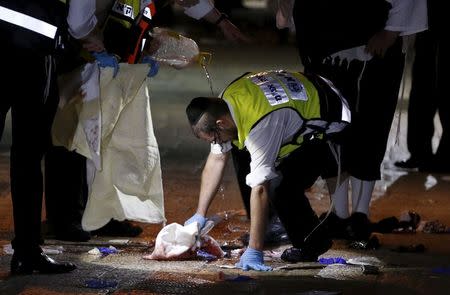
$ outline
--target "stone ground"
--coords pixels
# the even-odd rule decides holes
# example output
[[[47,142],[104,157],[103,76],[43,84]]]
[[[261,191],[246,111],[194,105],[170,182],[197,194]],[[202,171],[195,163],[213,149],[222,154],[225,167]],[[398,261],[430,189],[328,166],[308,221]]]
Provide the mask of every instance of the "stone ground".
[[[196,260],[161,262],[142,259],[144,255],[151,253],[155,238],[162,225],[140,224],[145,231],[136,239],[96,237],[85,243],[67,243],[46,237],[46,246],[53,250],[63,248],[63,252],[52,256],[59,260],[76,262],[78,269],[69,274],[55,275],[9,276],[9,265],[11,256],[0,249],[0,294],[212,294],[364,294],[447,294],[450,287],[450,235],[419,232],[407,234],[377,234],[381,247],[375,250],[353,250],[343,241],[336,241],[331,249],[321,257],[327,258],[342,257],[346,259],[368,257],[377,258],[378,274],[364,274],[361,266],[349,265],[328,267],[315,263],[285,265],[278,257],[285,246],[266,250],[266,262],[277,270],[265,273],[224,268],[234,264],[238,258],[234,251],[231,257],[211,262]],[[210,87],[201,68],[196,67],[180,70],[162,67],[154,82],[151,95],[154,127],[161,153],[167,222],[183,223],[195,210],[201,169],[208,151],[207,146],[192,136],[185,120],[184,109],[191,97],[210,94]],[[248,45],[231,45],[217,39],[215,32],[191,23],[174,27],[197,40],[201,49],[212,53],[213,58],[208,70],[211,76],[213,92],[217,93],[236,77],[247,71],[270,69],[302,69],[291,36],[286,39],[274,30],[268,13],[261,10],[240,10],[235,13],[236,22],[255,38],[255,43]],[[392,162],[407,156],[405,149],[406,116],[403,101],[396,116],[383,169],[383,179],[378,181],[371,206],[371,220],[377,221],[390,216],[399,217],[402,212],[411,210],[419,213],[423,220],[437,220],[450,226],[450,175],[432,175],[416,172],[408,173],[392,169]],[[249,223],[244,214],[232,168],[229,167],[218,195],[209,213],[227,217],[211,231],[210,235],[229,249],[242,246],[239,237],[247,231]],[[9,185],[9,156],[6,152],[0,155],[0,246],[7,247],[12,237],[12,212]],[[308,194],[311,204],[318,214],[328,211],[329,199],[322,182],[318,181]],[[87,254],[94,247],[114,245],[121,252],[103,257]],[[393,251],[402,246],[407,247],[422,244],[425,248],[425,252],[415,253]],[[5,149],[10,141],[10,132],[7,128],[2,144]],[[398,119],[401,124],[397,143],[396,136]],[[438,130],[434,141],[440,139]],[[97,286],[89,285],[93,281]]]

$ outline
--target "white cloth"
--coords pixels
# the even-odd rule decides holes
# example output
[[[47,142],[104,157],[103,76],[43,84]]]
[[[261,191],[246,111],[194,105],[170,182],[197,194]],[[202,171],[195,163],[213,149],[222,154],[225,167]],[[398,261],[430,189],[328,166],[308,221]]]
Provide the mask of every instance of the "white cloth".
[[[150,223],[165,223],[162,181],[159,150],[153,129],[148,87],[149,80],[146,76],[148,72],[148,65],[144,64],[130,65],[121,63],[119,73],[113,78],[113,68],[103,68],[99,70],[98,65],[94,63],[79,69],[82,83],[83,100],[79,94],[58,109],[53,128],[54,143],[76,151],[95,163],[95,169],[91,169],[89,175],[93,175],[89,188],[88,200],[82,219],[82,225],[85,230],[92,231],[105,225],[111,219],[122,220],[126,219]],[[69,136],[63,132],[72,129]]]
[[[159,150],[153,129],[148,86],[150,80],[146,78],[148,71],[148,65],[142,64],[133,65],[125,64],[120,64],[120,71],[116,77],[112,78],[112,68],[101,69],[100,81],[101,107],[101,170],[95,171],[94,179],[89,191],[89,196],[82,220],[82,228],[88,231],[97,229],[105,225],[111,219],[121,220],[125,219],[150,223],[161,223],[165,222],[162,181]]]

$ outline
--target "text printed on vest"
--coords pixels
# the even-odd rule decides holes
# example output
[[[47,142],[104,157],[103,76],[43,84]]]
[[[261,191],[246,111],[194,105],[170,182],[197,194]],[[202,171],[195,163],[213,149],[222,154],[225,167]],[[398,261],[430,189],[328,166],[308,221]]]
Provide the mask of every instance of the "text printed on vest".
[[[278,71],[274,72],[263,72],[249,77],[251,81],[261,89],[268,100],[269,104],[273,106],[285,103],[289,101],[289,97],[294,100],[298,100],[307,101],[308,99],[306,92],[302,83],[294,77],[288,73],[283,71]],[[288,94],[283,87],[283,86],[287,88]]]

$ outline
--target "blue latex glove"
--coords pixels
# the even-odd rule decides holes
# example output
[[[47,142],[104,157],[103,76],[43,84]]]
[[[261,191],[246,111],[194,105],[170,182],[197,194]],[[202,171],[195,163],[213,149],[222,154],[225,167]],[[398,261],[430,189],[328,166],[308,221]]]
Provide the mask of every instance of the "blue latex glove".
[[[194,222],[198,222],[199,228],[200,231],[205,225],[207,220],[208,219],[203,216],[197,213],[190,218],[186,221],[185,220],[184,226],[188,225]]]
[[[145,63],[150,65],[150,69],[147,75],[147,77],[152,77],[156,76],[159,70],[160,66],[159,62],[147,55],[148,56],[144,56],[141,62],[141,63]]]
[[[119,70],[119,64],[117,58],[113,55],[109,54],[105,51],[101,51],[103,52],[92,52],[92,54],[98,63],[100,67],[113,67],[114,69],[113,76],[114,78],[117,74]]]
[[[241,257],[240,260],[235,266],[244,270],[245,271],[251,270],[264,271],[271,271],[272,269],[271,267],[264,265],[263,254],[263,252],[252,248],[248,247]]]

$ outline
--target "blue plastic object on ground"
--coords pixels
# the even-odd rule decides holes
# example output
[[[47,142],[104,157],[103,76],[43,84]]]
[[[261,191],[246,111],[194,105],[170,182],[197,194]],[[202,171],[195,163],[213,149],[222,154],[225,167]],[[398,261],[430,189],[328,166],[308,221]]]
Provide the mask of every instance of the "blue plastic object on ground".
[[[317,261],[319,261],[319,263],[328,265],[331,264],[346,264],[346,260],[341,257],[333,257],[329,258],[321,258]]]
[[[216,256],[209,253],[205,251],[201,250],[197,250],[196,254],[199,259],[210,261],[217,260],[217,258]]]
[[[85,281],[85,287],[95,289],[115,288],[118,286],[118,282],[113,280],[109,281],[110,280],[94,279],[90,279]]]
[[[118,253],[118,250],[116,248],[112,247],[97,247],[101,254],[106,255]]]

